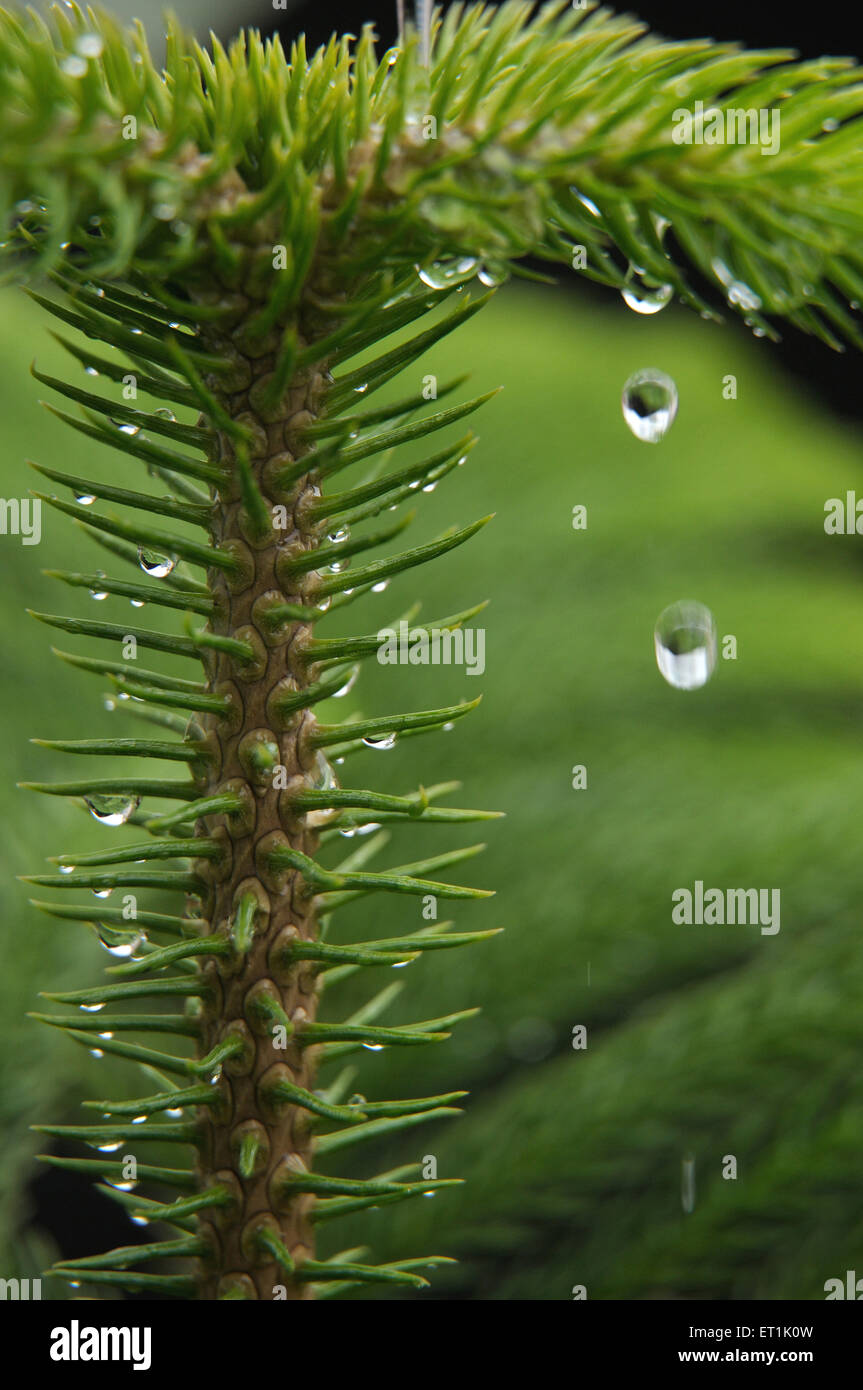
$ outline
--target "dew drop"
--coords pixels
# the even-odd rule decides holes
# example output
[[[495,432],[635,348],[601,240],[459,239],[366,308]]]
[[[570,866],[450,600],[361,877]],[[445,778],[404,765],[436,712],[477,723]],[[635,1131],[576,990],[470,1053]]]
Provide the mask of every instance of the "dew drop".
[[[93,895],[98,898],[103,900],[109,898],[113,892],[113,888],[106,888],[102,889],[92,889]]]
[[[382,593],[388,588],[390,580],[386,579],[372,585],[371,593]]]
[[[122,1141],[118,1141],[113,1143],[103,1144],[99,1144],[94,1146],[99,1152],[106,1153],[111,1153],[116,1152],[122,1148]]]
[[[491,288],[502,285],[508,279],[508,269],[505,263],[490,261],[480,265],[476,276],[484,286]]]
[[[103,1180],[110,1186],[116,1190],[126,1192],[133,1191],[138,1184],[134,1181],[111,1181],[108,1177]]]
[[[111,423],[121,432],[126,436],[133,437],[139,434],[141,430],[141,426],[135,423],[112,420]]]
[[[130,1218],[131,1223],[139,1227],[145,1227],[150,1224],[148,1219],[144,1217],[131,1215]]]
[[[99,588],[94,587],[89,591],[92,598],[97,601],[104,601],[108,596],[108,592]],[[101,580],[106,578],[104,571],[96,571],[97,577]]]
[[[452,732],[455,726],[454,721],[446,721],[441,727],[443,732]]]
[[[327,538],[330,543],[336,545],[346,542],[350,537],[350,530],[348,526],[342,526],[329,534]]]
[[[362,837],[381,829],[381,823],[369,822],[362,825],[356,825],[340,829],[339,833],[346,838]]]
[[[627,306],[635,312],[644,315],[651,315],[659,312],[671,301],[674,291],[674,286],[670,282],[653,287],[644,283],[640,285],[627,284],[621,290],[622,297]]]
[[[375,1052],[379,1052],[384,1050],[384,1045],[367,1043],[363,1043],[362,1046],[367,1050]]]
[[[95,494],[85,493],[75,494],[75,500],[79,505],[86,506],[91,506],[96,500]]]
[[[145,1123],[147,1119],[147,1114],[143,1114],[133,1118],[131,1122],[134,1125],[139,1125]]]
[[[595,202],[585,195],[580,192],[575,188],[570,189],[582,205],[593,216],[597,218],[601,217],[600,211]]]
[[[74,865],[59,865],[59,870],[60,874],[65,875],[70,875],[74,873],[75,867]]]
[[[93,377],[97,377],[100,375],[99,371],[95,368],[91,366],[87,366],[84,370],[86,375]]]
[[[109,826],[118,826],[126,823],[140,804],[140,797],[130,797],[122,794],[116,795],[101,795],[97,794],[84,798],[89,809],[94,818],[102,824]]]
[[[171,410],[165,407],[159,407],[152,412],[154,416],[168,421],[175,422],[177,417]],[[168,326],[176,329],[180,327],[179,323],[173,323]]]
[[[104,1058],[104,1052],[99,1049],[88,1049],[91,1056],[97,1059],[101,1059]]]
[[[100,1002],[93,1004],[82,1004],[78,1007],[83,1011],[89,1013],[95,1013],[103,1010],[105,1006],[105,1002]]]
[[[387,732],[387,733],[365,737],[361,740],[364,745],[372,749],[379,751],[388,751],[395,747],[397,740],[397,734],[394,732]]]
[[[138,609],[145,607],[145,601],[138,599],[131,599],[130,602],[131,606]]]
[[[87,62],[81,56],[75,55],[70,55],[60,63],[60,69],[65,75],[76,78],[83,77],[87,72]]]
[[[138,547],[138,562],[141,569],[150,576],[156,578],[164,578],[173,571],[177,563],[176,557],[166,556],[146,547]]]
[[[478,259],[470,257],[459,257],[449,261],[436,262],[430,267],[416,267],[417,273],[421,281],[430,288],[436,290],[445,290],[464,283],[475,276],[479,267]]]
[[[675,383],[667,374],[655,368],[645,368],[629,377],[623,388],[621,403],[624,420],[636,438],[646,442],[657,442],[663,438],[676,417],[678,405],[678,395]]]
[[[828,118],[823,121],[821,129],[825,132],[832,132],[838,129],[839,125],[838,119],[834,118]]]
[[[423,493],[430,494],[436,490],[438,484],[437,481],[432,481],[425,484],[422,488]]]
[[[717,658],[717,633],[713,615],[705,605],[693,600],[683,600],[670,605],[660,614],[655,627],[654,640],[657,665],[664,679],[675,688],[683,690],[695,690],[705,685],[715,670]]]
[[[75,47],[77,53],[84,58],[97,58],[102,54],[104,45],[102,39],[98,34],[90,33],[81,36],[76,42]]]
[[[347,695],[353,688],[359,676],[359,667],[354,667],[344,685],[334,692],[332,698],[341,698]]]
[[[168,1108],[165,1112],[166,1116],[172,1118],[181,1118],[183,1114],[183,1110],[181,1106],[176,1108]]]

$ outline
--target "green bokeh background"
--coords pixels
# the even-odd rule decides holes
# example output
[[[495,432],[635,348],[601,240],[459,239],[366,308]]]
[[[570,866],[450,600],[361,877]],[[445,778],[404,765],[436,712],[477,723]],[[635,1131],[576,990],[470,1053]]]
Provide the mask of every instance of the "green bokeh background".
[[[435,1251],[460,1256],[459,1266],[436,1274],[434,1298],[569,1299],[576,1284],[591,1298],[824,1298],[824,1281],[863,1266],[863,1201],[859,1181],[863,959],[859,941],[863,579],[859,538],[824,536],[824,503],[859,480],[859,438],[781,374],[768,344],[672,308],[650,319],[570,291],[515,286],[399,380],[397,395],[470,369],[472,389],[507,388],[478,416],[479,448],[433,496],[423,496],[411,543],[493,511],[496,520],[466,547],[349,610],[355,630],[377,630],[421,595],[426,619],[486,598],[487,670],[479,679],[457,669],[369,667],[346,705],[367,715],[485,696],[480,710],[451,731],[365,754],[339,773],[344,784],[400,791],[458,776],[457,804],[501,808],[507,819],[478,827],[489,848],[452,877],[498,891],[489,903],[439,905],[464,930],[502,925],[506,933],[472,950],[432,955],[395,976],[404,989],[382,1022],[414,1021],[478,1003],[484,1012],[443,1046],[363,1054],[355,1088],[380,1099],[469,1087],[466,1115],[328,1166],[358,1176],[433,1155],[439,1177],[464,1176],[464,1187],[345,1223],[323,1237],[325,1252],[366,1242],[382,1260]],[[97,845],[109,833],[63,802],[15,790],[15,780],[70,777],[84,770],[26,740],[136,731],[102,709],[100,680],[60,665],[48,653],[54,634],[23,616],[24,606],[162,626],[162,616],[59,589],[41,568],[112,568],[68,519],[45,511],[40,546],[1,536],[3,652],[0,686],[4,730],[0,1118],[0,1271],[36,1274],[53,1238],[33,1223],[34,1122],[76,1122],[79,1099],[126,1090],[129,1076],[25,1018],[39,990],[93,985],[106,958],[86,927],[56,922],[30,909],[14,874],[43,871],[43,856]],[[27,363],[85,381],[47,334],[47,319],[19,293],[0,299],[0,492],[20,497],[31,483],[24,459],[141,486],[132,461],[104,456],[41,409]],[[738,650],[700,693],[675,692],[659,678],[652,649],[653,624],[662,607],[687,596],[707,604]],[[699,878],[708,886],[780,888],[782,928],[674,926],[670,894]],[[620,418],[621,383],[642,366],[661,366],[679,385],[680,416],[660,445],[635,441]],[[335,921],[333,939],[355,940],[422,927],[420,899],[369,899]],[[421,827],[396,833],[381,862],[395,864],[467,842],[471,828]],[[369,990],[369,978],[334,988],[324,1016],[341,1016]],[[681,1161],[696,1159],[696,1208],[681,1210]],[[94,643],[65,636],[56,645],[92,654]],[[587,765],[588,789],[572,790],[573,765]],[[587,530],[572,530],[574,505],[588,507]],[[572,1050],[574,1025],[588,1027],[587,1050]],[[738,399],[722,399],[725,375],[737,376]],[[726,1155],[737,1158],[737,1180],[721,1177]]]

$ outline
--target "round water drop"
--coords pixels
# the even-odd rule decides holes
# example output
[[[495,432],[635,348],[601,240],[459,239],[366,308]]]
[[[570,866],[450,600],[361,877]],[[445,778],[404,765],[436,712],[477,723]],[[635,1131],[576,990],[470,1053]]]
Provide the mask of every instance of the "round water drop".
[[[153,411],[154,416],[168,421],[175,422],[176,418],[175,414],[169,409],[165,407],[160,407]],[[177,328],[181,326],[177,323],[171,324],[168,327]]]
[[[629,377],[623,388],[621,403],[624,420],[636,438],[646,442],[657,442],[663,438],[676,417],[678,405],[678,395],[675,383],[667,374],[656,368],[644,368]]]
[[[432,290],[445,290],[463,283],[475,276],[479,267],[478,259],[470,257],[460,257],[450,261],[434,263],[431,267],[416,267],[420,280]]]
[[[350,530],[348,526],[342,526],[328,535],[328,542],[335,545],[346,542],[350,537]]]
[[[93,817],[103,824],[110,826],[118,826],[126,823],[140,804],[140,797],[130,797],[122,794],[116,795],[95,795],[85,797],[85,801]]]
[[[175,557],[166,556],[143,546],[138,548],[138,562],[141,569],[151,577],[160,578],[165,577],[173,571],[177,562]]]
[[[328,573],[338,574],[344,572],[349,566],[349,561],[346,559],[342,560],[336,561],[326,567]]]
[[[83,58],[96,58],[100,56],[103,50],[103,39],[98,35],[93,33],[89,33],[81,36],[76,42],[75,45],[76,52]]]
[[[670,685],[681,690],[694,690],[703,687],[713,674],[717,659],[717,633],[713,615],[706,606],[694,600],[683,600],[670,605],[660,615],[655,626],[654,641],[657,664],[661,674]]]
[[[63,73],[71,77],[78,78],[83,77],[87,71],[87,62],[81,57],[77,55],[70,55],[61,62],[60,68]]]
[[[669,303],[673,295],[673,285],[669,283],[663,284],[653,287],[644,283],[640,285],[628,284],[621,289],[622,297],[627,306],[635,312],[644,315],[651,315],[659,312]]]
[[[97,500],[94,494],[87,493],[75,494],[75,500],[79,505],[86,506],[90,506]]]
[[[362,743],[369,748],[380,751],[388,751],[395,747],[397,740],[397,735],[394,731],[378,735],[371,735],[362,739]]]

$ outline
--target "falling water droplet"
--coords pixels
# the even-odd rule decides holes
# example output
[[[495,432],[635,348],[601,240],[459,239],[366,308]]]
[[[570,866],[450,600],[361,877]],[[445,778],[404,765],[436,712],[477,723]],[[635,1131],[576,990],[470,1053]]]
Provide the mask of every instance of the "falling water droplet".
[[[380,735],[371,735],[362,739],[363,744],[372,749],[380,751],[388,751],[395,747],[397,740],[397,734],[394,732],[388,732]]]
[[[430,267],[416,267],[417,273],[421,281],[430,288],[436,290],[445,290],[464,283],[476,275],[479,265],[478,259],[470,257],[459,257],[449,261],[436,262]]]
[[[96,497],[94,494],[86,493],[81,493],[79,494],[75,494],[75,500],[77,504],[84,506],[91,506],[96,501]]]
[[[682,600],[669,606],[660,614],[655,627],[654,639],[657,664],[664,679],[675,688],[683,690],[699,689],[707,683],[715,669],[717,657],[717,638],[715,622],[711,611],[695,600]]]
[[[681,1170],[681,1202],[683,1210],[686,1214],[690,1214],[694,1209],[696,1196],[695,1183],[695,1158],[689,1154],[682,1159]]]
[[[140,797],[130,797],[123,794],[115,795],[103,795],[97,794],[84,798],[89,809],[94,818],[102,824],[110,826],[118,826],[126,823],[140,804]]]
[[[621,403],[624,420],[637,439],[647,442],[657,442],[663,438],[676,417],[678,405],[678,395],[675,383],[667,374],[656,368],[646,368],[635,373],[627,379],[622,392]]]
[[[659,312],[669,303],[672,298],[674,290],[673,285],[669,283],[651,286],[644,282],[640,284],[626,284],[621,290],[622,297],[627,306],[634,311],[643,315],[651,315]]]
[[[172,572],[177,562],[176,557],[166,556],[145,547],[138,547],[138,562],[141,569],[150,576],[156,578],[163,578]]]

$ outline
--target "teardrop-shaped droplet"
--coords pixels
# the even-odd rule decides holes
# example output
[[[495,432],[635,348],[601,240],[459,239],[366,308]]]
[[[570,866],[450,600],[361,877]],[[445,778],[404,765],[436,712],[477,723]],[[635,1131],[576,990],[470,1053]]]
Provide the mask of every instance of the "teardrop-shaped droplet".
[[[694,600],[682,600],[669,606],[660,614],[655,627],[654,639],[657,664],[661,674],[670,685],[681,690],[694,690],[703,687],[714,673],[717,659],[717,636],[715,620],[706,606]]]
[[[504,262],[488,261],[479,266],[477,277],[483,285],[490,288],[502,285],[508,278],[508,267]]]
[[[631,310],[643,315],[652,315],[662,310],[672,299],[674,288],[672,284],[667,283],[656,286],[650,286],[644,282],[638,283],[630,282],[623,286],[621,294],[624,301]]]
[[[676,417],[678,405],[678,395],[676,385],[670,376],[656,368],[644,368],[629,377],[623,388],[621,403],[624,420],[635,437],[646,442],[657,442],[663,438]]]
[[[397,740],[397,735],[394,731],[376,735],[371,735],[362,739],[363,744],[372,749],[379,751],[388,751],[395,747]]]
[[[430,288],[436,290],[445,290],[464,283],[476,275],[479,265],[478,259],[470,257],[459,257],[452,260],[437,262],[428,267],[417,267],[417,272],[421,281]]]
[[[354,667],[351,672],[346,681],[338,690],[333,693],[333,698],[342,698],[348,694],[353,688],[359,676],[359,667]]]
[[[130,797],[124,794],[110,795],[95,794],[84,798],[92,816],[102,824],[110,826],[118,826],[126,823],[140,804],[140,797]]]
[[[167,556],[146,547],[138,547],[138,560],[140,568],[151,577],[158,578],[164,578],[173,571],[177,562],[175,557]]]

